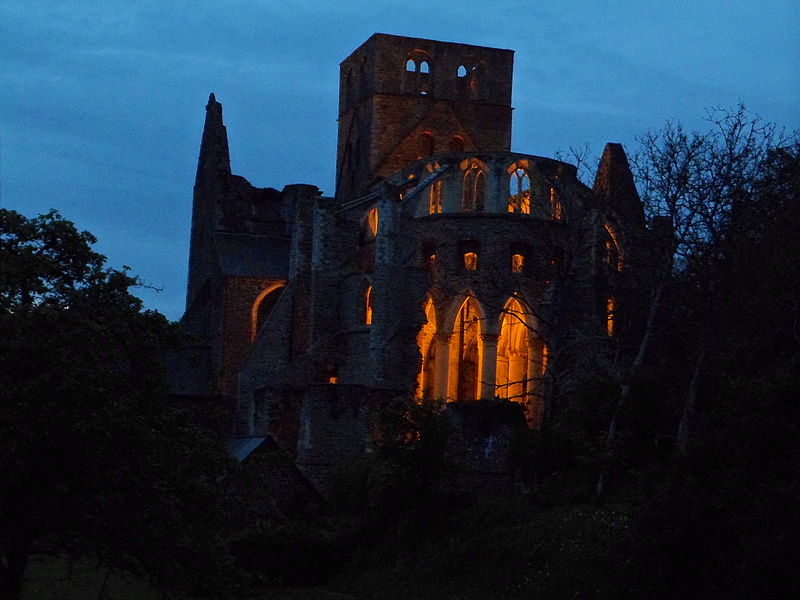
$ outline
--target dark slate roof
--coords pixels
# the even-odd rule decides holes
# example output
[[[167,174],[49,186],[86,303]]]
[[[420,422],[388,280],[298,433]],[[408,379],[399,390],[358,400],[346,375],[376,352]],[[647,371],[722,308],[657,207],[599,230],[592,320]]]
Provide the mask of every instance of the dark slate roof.
[[[229,439],[226,445],[227,450],[238,462],[242,462],[264,442],[268,438],[264,437],[247,437],[243,438],[235,438]]]
[[[286,279],[288,274],[289,239],[240,233],[214,232],[214,241],[219,259],[220,267],[224,276],[233,276]]]

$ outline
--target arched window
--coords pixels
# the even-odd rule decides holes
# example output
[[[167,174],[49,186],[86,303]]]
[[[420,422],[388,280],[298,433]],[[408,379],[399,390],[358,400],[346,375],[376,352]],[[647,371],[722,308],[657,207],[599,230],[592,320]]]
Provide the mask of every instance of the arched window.
[[[378,207],[371,207],[368,211],[364,221],[364,227],[365,239],[368,241],[375,238],[377,234],[379,221],[378,214]]]
[[[427,52],[420,50],[414,50],[409,54],[405,64],[404,88],[406,92],[428,95],[431,91],[430,87],[432,82],[431,75],[433,64],[430,56]]]
[[[610,223],[605,223],[605,229],[604,246],[605,260],[610,270],[622,271],[623,267],[623,257],[619,242],[619,237],[615,229]]]
[[[261,292],[254,302],[251,308],[251,340],[255,339],[256,336],[263,327],[269,315],[274,307],[284,288],[283,284],[275,284]]]
[[[418,376],[417,398],[434,398],[435,380],[436,343],[435,336],[437,329],[436,319],[434,307],[432,300],[428,298],[424,307],[426,321],[417,335],[417,342],[420,353],[422,359],[420,371]]]
[[[429,187],[429,214],[437,214],[442,212],[442,193],[443,181],[440,179],[432,183]]]
[[[563,214],[562,207],[555,188],[551,187],[550,190],[549,200],[550,204],[550,213],[553,220],[560,221],[563,219]]]
[[[480,378],[484,349],[483,341],[481,336],[482,330],[481,319],[482,311],[477,301],[472,297],[468,297],[463,303],[457,313],[451,338],[451,355],[450,368],[454,370],[452,381],[453,385],[450,396],[457,400],[473,400],[478,398],[480,393]]]
[[[465,146],[464,144],[464,140],[461,136],[457,135],[453,135],[450,142],[449,147],[449,151],[463,151]]]
[[[460,65],[457,69],[456,73],[458,78],[463,78],[467,76],[467,69],[464,65]]]
[[[606,304],[606,332],[609,337],[613,336],[615,332],[615,298],[609,297]]]
[[[512,297],[506,304],[503,310],[500,333],[497,345],[496,379],[495,386],[497,396],[518,403],[527,404],[529,392],[532,388],[531,380],[534,375],[530,362],[532,355],[532,349],[530,343],[530,330],[525,312],[520,302]]]
[[[476,252],[469,251],[463,254],[464,265],[465,269],[472,271],[478,270],[477,269],[478,256]]]
[[[442,198],[443,180],[440,178],[433,182],[428,187],[428,214],[437,214],[442,212]],[[426,170],[429,175],[435,172],[439,169],[439,166],[436,162],[426,165]]]
[[[363,309],[363,323],[370,326],[373,322],[373,290],[372,285],[367,285],[363,295],[362,303]]]
[[[522,273],[524,269],[525,262],[525,258],[523,254],[517,253],[511,255],[511,271],[515,273]]]
[[[530,179],[525,169],[516,165],[516,163],[510,166],[508,212],[523,214],[530,214],[531,210],[531,190]]]
[[[464,175],[463,183],[462,206],[465,211],[472,212],[472,211],[479,212],[483,210],[484,206],[485,184],[485,178],[483,170],[476,164],[472,164],[467,169]]]

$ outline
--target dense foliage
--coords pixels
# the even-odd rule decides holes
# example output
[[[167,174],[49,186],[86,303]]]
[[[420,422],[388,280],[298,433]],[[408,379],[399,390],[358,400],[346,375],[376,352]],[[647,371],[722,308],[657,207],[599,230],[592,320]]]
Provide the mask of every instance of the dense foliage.
[[[138,282],[126,273],[104,268],[104,258],[90,250],[93,239],[53,213],[32,220],[0,210],[0,333],[5,341],[0,354],[0,424],[5,440],[0,450],[0,576],[7,587],[31,550],[90,555],[153,578],[161,587],[221,597],[232,595],[231,576],[242,566],[259,586],[322,584],[364,598],[619,598],[717,598],[798,597],[792,533],[800,527],[794,504],[800,490],[800,405],[797,394],[800,365],[800,143],[739,109],[712,112],[709,132],[692,133],[675,124],[644,136],[633,165],[650,214],[668,215],[675,231],[673,258],[655,267],[645,352],[618,352],[605,370],[588,371],[540,431],[515,430],[512,448],[517,487],[515,496],[494,497],[484,489],[460,489],[453,483],[459,457],[448,450],[455,429],[437,405],[398,401],[379,410],[375,452],[338,468],[327,504],[308,494],[303,501],[272,501],[263,475],[288,459],[280,448],[249,461],[253,473],[231,486],[232,466],[214,443],[165,402],[159,355],[177,335],[161,316],[145,311],[127,289]],[[515,420],[491,402],[469,407],[487,419]],[[250,507],[231,523],[231,496],[247,496]],[[327,597],[316,588],[308,593],[281,597]],[[597,494],[598,473],[604,480],[603,494]]]
[[[13,595],[18,589],[30,552],[44,552],[93,557],[102,562],[143,574],[170,588],[199,591],[218,578],[226,557],[222,536],[226,519],[220,481],[229,469],[228,459],[218,445],[167,403],[161,354],[177,340],[177,331],[158,313],[142,310],[141,302],[128,291],[139,282],[127,272],[105,268],[105,258],[91,249],[94,238],[53,212],[30,219],[10,210],[0,210],[0,403],[0,569],[0,596]]]

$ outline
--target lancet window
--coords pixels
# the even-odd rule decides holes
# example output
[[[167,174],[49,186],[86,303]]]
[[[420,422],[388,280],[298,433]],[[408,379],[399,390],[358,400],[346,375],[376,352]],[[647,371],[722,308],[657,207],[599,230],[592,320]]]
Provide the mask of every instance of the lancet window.
[[[463,182],[462,207],[464,211],[473,212],[478,212],[483,211],[485,194],[485,177],[483,169],[479,165],[472,163],[465,171]]]
[[[496,395],[501,398],[520,403],[527,404],[529,391],[533,387],[531,381],[534,376],[534,369],[530,363],[533,353],[529,339],[531,334],[526,315],[521,303],[512,297],[505,306],[503,312],[497,346],[496,381]]]
[[[466,299],[458,311],[454,325],[454,331],[450,342],[456,346],[451,351],[450,369],[454,369],[453,380],[455,384],[455,400],[469,400],[478,399],[480,392],[479,387],[484,348],[483,345],[480,307],[475,299],[471,297]]]
[[[531,187],[529,175],[525,169],[515,163],[509,169],[509,189],[508,212],[523,214],[530,214],[531,210]]]

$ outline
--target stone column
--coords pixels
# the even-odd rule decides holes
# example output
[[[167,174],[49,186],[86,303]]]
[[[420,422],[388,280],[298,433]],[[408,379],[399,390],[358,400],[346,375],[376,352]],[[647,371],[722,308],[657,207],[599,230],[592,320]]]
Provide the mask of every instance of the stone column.
[[[447,398],[448,394],[448,372],[451,334],[437,331],[431,343],[436,344],[435,351],[435,359],[433,393],[434,398]]]
[[[493,400],[495,397],[495,390],[497,351],[498,334],[490,333],[480,334],[483,348],[482,357],[480,368],[480,382],[479,386],[480,390],[479,398]]]

